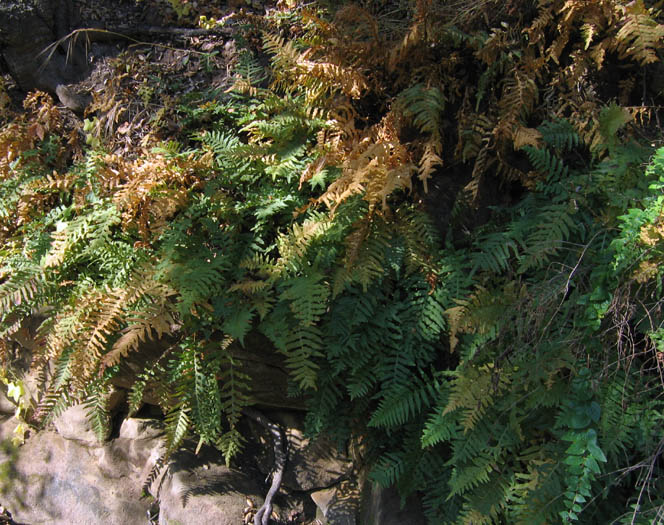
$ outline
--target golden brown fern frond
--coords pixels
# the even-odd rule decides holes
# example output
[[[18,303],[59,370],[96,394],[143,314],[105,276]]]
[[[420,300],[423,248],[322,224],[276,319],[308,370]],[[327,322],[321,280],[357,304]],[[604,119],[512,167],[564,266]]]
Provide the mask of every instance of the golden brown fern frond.
[[[30,92],[24,101],[26,113],[16,119],[11,123],[0,130],[0,181],[12,175],[12,169],[20,168],[19,160],[22,153],[35,149],[37,142],[42,140],[50,133],[63,134],[63,121],[60,112],[49,95],[40,91]],[[56,157],[56,163],[60,164],[66,152],[63,147],[58,149]]]
[[[624,17],[624,21],[620,29],[615,36],[615,47],[619,54],[620,58],[631,58],[637,61],[641,66],[658,61],[656,50],[661,47],[662,40],[664,36],[664,25],[658,23],[654,20],[651,10],[645,7],[643,0],[636,0],[624,6],[620,6]]]
[[[112,199],[122,214],[122,221],[125,228],[132,226],[137,227],[140,235],[147,240],[164,228],[169,218],[187,203],[191,190],[195,190],[201,184],[209,169],[211,160],[209,155],[199,158],[193,156],[170,158],[145,152],[147,156],[135,161],[128,161],[120,159],[114,159],[121,169],[111,169],[111,174],[117,174],[116,178],[112,176],[105,178],[111,186],[126,178],[118,187]]]
[[[442,143],[436,138],[432,138],[425,143],[423,152],[418,163],[418,178],[423,184],[424,191],[428,193],[428,181],[437,169],[443,165],[442,152]]]
[[[416,19],[398,44],[390,50],[387,66],[388,66],[388,71],[393,72],[408,58],[412,49],[420,44],[424,39],[425,28],[423,26],[423,20],[419,19]]]
[[[542,139],[542,134],[537,129],[520,126],[514,134],[513,142],[515,151],[525,146],[529,145],[537,148],[540,147]]]
[[[131,352],[138,351],[140,344],[150,340],[157,340],[172,332],[175,322],[174,316],[167,302],[160,300],[166,298],[162,296],[156,298],[152,292],[151,298],[157,301],[141,311],[138,316],[126,318],[129,326],[122,331],[122,335],[114,344],[110,351],[105,354],[102,359],[102,369],[108,367],[116,365]]]
[[[55,170],[51,175],[47,175],[43,178],[32,182],[26,185],[21,194],[17,207],[17,217],[16,221],[18,225],[24,224],[30,221],[35,213],[42,213],[49,203],[54,203],[59,193],[68,192],[72,189],[78,178],[76,175],[70,173],[58,174]]]
[[[52,358],[53,354],[60,355],[67,348],[71,350],[70,364],[75,384],[81,386],[90,378],[106,367],[115,365],[130,352],[138,349],[140,342],[170,333],[175,323],[170,298],[176,293],[167,286],[155,281],[150,270],[140,270],[121,288],[92,289],[81,295],[66,316],[57,319],[47,338],[48,354]],[[110,340],[124,327],[124,332],[110,348]],[[144,305],[137,308],[138,303]]]
[[[516,67],[507,78],[504,84],[502,96],[499,102],[500,115],[494,134],[497,140],[513,140],[515,133],[520,126],[520,122],[523,118],[527,117],[534,107],[538,100],[539,90],[536,82],[534,76]]]
[[[301,52],[295,49],[294,41],[287,41],[283,38],[270,33],[265,33],[263,40],[264,49],[272,55],[272,63],[275,77],[273,83],[273,87],[290,93],[295,90],[304,91],[307,101],[310,105],[337,93],[341,93],[351,98],[359,98],[368,87],[366,78],[358,68],[348,66],[340,62],[335,62],[333,54],[326,54],[324,59],[319,57],[319,49],[314,47],[305,50]]]
[[[484,141],[484,145],[479,152],[474,160],[473,169],[470,180],[462,190],[468,195],[469,200],[473,205],[477,205],[481,187],[482,177],[494,160],[490,156],[492,149],[491,142],[488,138]]]
[[[398,189],[412,190],[412,176],[417,170],[411,159],[411,155],[407,147],[399,141],[396,123],[396,116],[389,112],[382,121],[365,132],[364,137],[348,153],[344,152],[341,176],[332,183],[316,202],[324,204],[333,211],[345,200],[353,195],[361,194],[369,204],[371,210],[380,202],[385,210],[387,206],[387,198]]]

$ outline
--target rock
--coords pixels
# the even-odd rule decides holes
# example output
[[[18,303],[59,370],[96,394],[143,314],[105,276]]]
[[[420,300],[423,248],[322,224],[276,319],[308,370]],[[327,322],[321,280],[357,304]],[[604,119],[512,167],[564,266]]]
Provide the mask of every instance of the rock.
[[[341,480],[350,476],[353,467],[352,462],[347,456],[337,450],[336,446],[322,435],[313,441],[304,436],[302,415],[296,412],[276,411],[266,411],[265,415],[283,428],[288,442],[287,454],[288,458],[282,484],[289,489],[299,491],[308,491],[330,487]],[[265,429],[252,422],[251,427],[256,440],[262,444],[258,467],[266,475],[270,473],[273,465],[272,443],[271,438]]]
[[[11,415],[15,414],[16,406],[6,395],[7,388],[5,384],[0,384],[0,414]]]
[[[23,90],[39,89],[54,92],[57,85],[72,82],[79,78],[86,65],[75,52],[73,60],[68,60],[65,50],[58,48],[52,53],[44,52],[48,47],[69,32],[77,17],[71,0],[3,0],[0,4],[0,52],[10,74]]]
[[[56,86],[56,94],[61,103],[66,107],[76,113],[82,114],[91,102],[91,97],[87,94],[82,94],[65,85],[61,84]]]
[[[356,525],[357,519],[361,504],[361,495],[356,482],[353,480],[344,480],[336,486],[312,493],[311,498],[316,504],[327,524],[332,525]],[[374,522],[377,524],[383,522]]]
[[[6,415],[0,415],[0,443],[5,443],[3,442],[10,441],[14,436],[14,430],[19,423],[19,422],[15,417]],[[2,458],[4,451],[0,448],[0,458]],[[1,488],[2,478],[0,475],[0,486]]]
[[[53,424],[58,434],[65,439],[94,444],[98,442],[98,440],[87,417],[87,409],[82,405],[77,405],[68,408],[60,415],[54,419]]]
[[[263,490],[259,483],[243,472],[225,467],[219,453],[205,447],[199,456],[195,456],[191,451],[183,450],[174,455],[162,480],[159,495],[159,525],[242,525],[245,511],[248,496],[258,509],[263,501]]]
[[[67,525],[85,523],[111,525],[145,525],[149,502],[141,497],[141,488],[145,473],[149,471],[160,452],[158,440],[134,440],[118,439],[99,447],[90,447],[76,440],[68,440],[53,431],[42,431],[32,436],[13,455],[5,453],[1,459],[9,479],[3,483],[2,503],[11,510],[15,520],[33,525]],[[8,420],[1,424],[0,435],[5,435],[13,430],[14,421]]]
[[[320,437],[313,441],[304,437],[304,433],[296,428],[287,428],[285,432],[288,440],[288,461],[283,482],[285,486],[294,490],[307,491],[331,486],[349,475],[352,469],[352,463],[349,458],[339,452],[333,443],[324,437]]]
[[[401,498],[395,488],[384,488],[377,484],[367,484],[363,507],[361,524],[366,525],[425,525],[427,522],[423,512],[421,503],[416,496],[412,496],[407,499],[403,508],[401,506]]]
[[[65,410],[64,412],[54,419],[53,423],[57,431],[63,438],[92,444],[96,444],[99,441],[87,416],[88,410],[84,405],[75,405]],[[110,414],[121,402],[125,396],[124,392],[116,389],[110,394],[110,398],[108,402],[108,409]],[[109,421],[107,434],[104,436],[104,440],[109,437],[111,430],[111,425]]]
[[[149,439],[162,437],[164,433],[163,425],[158,420],[145,418],[128,418],[123,421],[120,428],[119,435],[120,438],[131,439]]]
[[[244,346],[237,344],[231,345],[230,350],[234,358],[242,364],[242,371],[250,377],[250,388],[252,397],[259,406],[280,409],[305,410],[305,401],[301,398],[296,398],[288,395],[288,387],[289,375],[284,363],[283,355],[278,354],[271,342],[262,334],[255,332],[250,332],[245,338]]]

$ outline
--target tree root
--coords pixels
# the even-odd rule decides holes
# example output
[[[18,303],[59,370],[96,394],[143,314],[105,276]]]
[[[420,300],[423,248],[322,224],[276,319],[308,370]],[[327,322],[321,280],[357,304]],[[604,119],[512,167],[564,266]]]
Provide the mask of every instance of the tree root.
[[[272,475],[272,483],[263,504],[254,517],[254,525],[268,525],[272,509],[272,501],[281,484],[285,468],[286,459],[285,442],[285,437],[279,425],[272,422],[257,410],[247,408],[243,410],[244,414],[264,427],[269,431],[273,438],[274,460],[274,467]]]

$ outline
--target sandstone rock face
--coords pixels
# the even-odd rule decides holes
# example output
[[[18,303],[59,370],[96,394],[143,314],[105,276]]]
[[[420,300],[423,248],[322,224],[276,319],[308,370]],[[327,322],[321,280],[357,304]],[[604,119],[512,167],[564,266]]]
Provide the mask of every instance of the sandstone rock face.
[[[154,419],[142,418],[127,418],[122,422],[119,433],[119,438],[132,439],[150,439],[159,438],[164,435],[164,430],[160,422]]]
[[[0,414],[11,415],[15,413],[16,407],[12,402],[6,395],[6,387],[4,384],[0,384]]]
[[[264,476],[251,468],[255,452],[245,455],[239,467],[227,468],[219,451],[204,446],[198,455],[186,448],[174,454],[149,489],[153,500],[142,498],[142,487],[164,450],[163,441],[163,424],[156,418],[128,418],[123,421],[117,437],[103,444],[79,438],[88,432],[80,426],[78,436],[71,424],[71,440],[56,432],[43,431],[29,437],[24,445],[14,451],[0,446],[2,504],[10,509],[16,522],[34,525],[69,525],[83,523],[105,525],[146,525],[148,509],[160,525],[239,525],[252,519],[247,507],[260,508],[267,490]],[[291,436],[301,436],[301,430],[291,426],[287,431],[294,444],[289,447],[293,458],[288,477],[293,489],[284,484],[275,503],[275,511],[283,522],[293,516],[300,517],[287,523],[309,523],[315,518],[328,525],[424,525],[425,521],[418,501],[412,498],[402,510],[397,492],[366,483],[359,482],[347,459],[321,441],[316,453],[310,455],[295,442]],[[17,421],[7,416],[0,421],[0,441],[10,438]],[[271,443],[251,445],[257,454],[271,448]],[[281,414],[282,424],[289,416]],[[316,488],[327,483],[331,484],[324,488]]]
[[[76,405],[65,410],[61,415],[54,419],[53,423],[57,433],[65,439],[81,441],[86,443],[93,444],[98,441],[87,418],[85,408],[81,405]]]
[[[352,463],[348,457],[337,451],[333,443],[324,438],[319,438],[314,441],[305,438],[303,432],[296,428],[287,428],[286,433],[288,441],[288,462],[283,482],[285,486],[294,490],[308,491],[331,486],[349,476],[352,470]]]
[[[245,338],[245,346],[235,345],[231,346],[232,356],[242,364],[242,369],[250,378],[250,385],[252,397],[261,408],[287,409],[294,410],[305,410],[305,404],[303,399],[288,396],[288,384],[289,376],[282,356],[277,353],[273,345],[264,335],[251,331]]]
[[[3,504],[11,510],[15,520],[33,525],[68,525],[81,523],[119,525],[144,525],[149,502],[141,498],[141,477],[159,455],[155,451],[157,443],[144,440],[117,439],[101,447],[87,447],[81,441],[68,440],[53,431],[43,431],[29,438],[13,457],[3,457],[0,461],[8,461],[9,480],[4,482]],[[4,420],[2,436],[10,434],[15,424],[14,420]]]
[[[245,516],[244,509],[247,505],[247,498],[251,499],[257,508],[263,503],[263,488],[247,474],[225,466],[218,453],[214,453],[209,449],[196,456],[190,451],[182,451],[175,454],[159,485],[159,525],[241,525]]]
[[[58,433],[65,439],[81,441],[90,444],[95,444],[99,441],[87,417],[87,408],[83,405],[77,405],[68,408],[59,416],[54,419],[53,423]],[[124,392],[116,389],[110,396],[108,404],[108,409],[112,412],[124,398]],[[107,435],[103,436],[103,440],[108,439],[110,432],[110,427]]]

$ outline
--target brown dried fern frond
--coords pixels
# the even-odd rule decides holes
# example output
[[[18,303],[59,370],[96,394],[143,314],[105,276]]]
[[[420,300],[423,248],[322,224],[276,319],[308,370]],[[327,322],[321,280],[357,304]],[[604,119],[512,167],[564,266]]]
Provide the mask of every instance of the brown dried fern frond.
[[[133,226],[137,227],[142,238],[147,240],[164,229],[169,219],[188,202],[191,191],[197,189],[209,174],[211,163],[211,156],[195,157],[191,155],[187,157],[166,157],[162,155],[145,152],[144,156],[134,161],[116,158],[116,168],[109,168],[114,176],[105,177],[111,186],[126,178],[117,188],[113,196],[113,201],[121,212],[124,229]]]
[[[619,54],[620,58],[632,58],[643,66],[658,61],[657,49],[661,48],[664,35],[664,25],[657,23],[653,17],[652,10],[645,7],[643,0],[636,0],[624,6],[620,6],[623,13],[624,21],[620,29],[615,36],[615,47]]]
[[[495,137],[498,141],[507,140],[513,140],[516,132],[521,126],[520,122],[528,116],[535,106],[539,97],[539,90],[535,78],[527,72],[516,67],[507,78],[504,83],[502,96],[499,102],[499,120],[497,125],[493,132]]]

